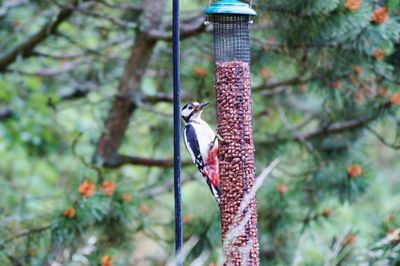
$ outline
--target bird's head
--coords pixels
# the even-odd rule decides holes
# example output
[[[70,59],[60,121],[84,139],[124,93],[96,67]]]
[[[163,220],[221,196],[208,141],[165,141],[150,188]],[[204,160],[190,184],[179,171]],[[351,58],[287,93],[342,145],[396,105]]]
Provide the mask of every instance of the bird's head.
[[[190,103],[183,106],[182,110],[181,115],[184,121],[187,123],[191,121],[194,121],[201,118],[201,114],[204,108],[204,107],[208,105],[208,102],[203,103],[193,102],[194,103]]]

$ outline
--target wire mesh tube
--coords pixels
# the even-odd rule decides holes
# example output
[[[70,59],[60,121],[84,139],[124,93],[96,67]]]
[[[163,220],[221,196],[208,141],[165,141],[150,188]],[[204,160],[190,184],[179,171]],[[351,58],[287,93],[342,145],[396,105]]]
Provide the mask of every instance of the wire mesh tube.
[[[225,265],[259,265],[259,253],[256,200],[255,195],[251,197],[248,202],[244,202],[245,195],[250,192],[254,184],[254,146],[252,132],[252,124],[250,64],[249,16],[237,15],[219,15],[213,17],[216,73],[217,122],[218,126],[218,133],[222,139],[219,145],[222,232],[225,260]]]
[[[248,63],[250,62],[250,50],[249,27],[249,16],[237,15],[216,15],[211,17],[213,23],[214,41],[215,56],[216,62],[231,62],[236,60]]]

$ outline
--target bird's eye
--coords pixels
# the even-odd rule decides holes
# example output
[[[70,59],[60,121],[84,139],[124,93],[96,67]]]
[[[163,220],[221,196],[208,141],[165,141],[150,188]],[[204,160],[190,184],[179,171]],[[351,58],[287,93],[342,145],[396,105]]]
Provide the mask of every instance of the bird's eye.
[[[191,104],[188,108],[190,110],[193,108]]]

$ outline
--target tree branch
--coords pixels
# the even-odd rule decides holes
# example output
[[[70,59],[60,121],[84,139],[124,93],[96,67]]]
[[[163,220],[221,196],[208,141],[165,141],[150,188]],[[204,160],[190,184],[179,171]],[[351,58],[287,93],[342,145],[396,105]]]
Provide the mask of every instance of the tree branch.
[[[364,126],[375,119],[377,117],[373,116],[366,116],[357,119],[337,122],[333,123],[328,126],[304,133],[294,135],[294,140],[298,141],[301,140],[307,139],[329,135],[341,133],[347,131],[354,130],[360,128]]]
[[[5,55],[0,58],[0,72],[4,72],[10,64],[16,61],[19,55],[24,58],[31,56],[33,51],[37,45],[44,41],[47,37],[56,32],[60,24],[71,16],[73,12],[72,8],[66,7],[61,9],[57,15],[55,20],[50,21],[43,26],[40,30],[28,39],[23,42],[14,49]],[[71,3],[72,6],[75,6],[77,4],[77,0],[73,0]]]
[[[12,237],[7,239],[3,241],[3,244],[6,243],[13,241],[16,239],[22,238],[33,234],[37,234],[42,232],[53,228],[52,224],[44,226],[41,227],[35,228],[30,229]]]
[[[204,15],[197,17],[194,21],[186,23],[181,24],[180,37],[181,40],[194,36],[201,33],[205,31],[206,27],[204,23]],[[152,30],[149,34],[150,37],[157,40],[161,40],[171,42],[172,40],[172,34],[168,32],[164,31],[156,30]]]
[[[164,159],[146,158],[142,157],[132,156],[118,154],[113,156],[113,158],[108,160],[104,162],[102,166],[108,168],[112,169],[113,168],[117,168],[127,164],[134,165],[151,167],[155,167],[168,168],[173,166],[173,159]],[[182,166],[192,165],[191,161],[184,161],[183,163],[182,161]]]
[[[305,140],[331,135],[338,134],[349,131],[356,130],[368,125],[371,122],[377,119],[382,110],[386,109],[391,107],[390,101],[380,106],[375,114],[369,116],[365,116],[358,118],[350,120],[341,121],[332,123],[327,126],[318,128],[304,133],[296,133],[289,136],[274,138],[262,144],[269,146],[273,146],[284,142],[291,141],[297,141],[301,142]]]
[[[390,143],[382,136],[375,130],[371,127],[369,126],[367,126],[367,130],[373,134],[380,142],[386,146],[396,150],[400,149],[400,145],[397,145],[393,143]]]
[[[88,1],[89,6],[85,8],[78,6],[64,5],[59,3],[55,0],[53,0],[54,3],[63,8],[68,7],[74,10],[87,16],[94,17],[92,18],[100,19],[104,21],[108,21],[113,24],[119,27],[124,28],[134,28],[138,25],[135,23],[130,21],[120,20],[122,19],[112,17],[102,13],[98,13],[90,11],[88,10],[91,9],[91,4],[97,3],[97,1],[89,2]]]
[[[50,58],[56,60],[74,60],[74,59],[83,57],[87,54],[86,53],[80,52],[80,53],[62,54],[51,54],[39,51],[33,51],[32,54],[34,56],[38,56]]]
[[[120,9],[134,11],[142,11],[143,9],[143,4],[133,4],[127,3],[115,4],[111,4],[106,1],[102,0],[97,0],[93,1],[96,3],[100,3],[110,8],[116,9]]]
[[[304,78],[300,76],[296,77],[290,78],[283,80],[277,81],[269,83],[264,83],[260,85],[253,88],[254,91],[261,94],[266,96],[278,94],[286,90],[287,86],[300,85],[304,84],[310,81],[312,79],[310,78]]]
[[[154,197],[161,194],[169,191],[173,189],[174,183],[173,179],[166,181],[164,184],[157,186],[148,187],[139,192],[141,196],[142,195],[148,197]],[[192,175],[190,176],[184,176],[182,179],[182,184],[195,179],[196,178]]]
[[[56,67],[47,68],[43,68],[35,71],[33,72],[27,72],[15,69],[8,69],[4,71],[6,72],[17,73],[23,75],[31,76],[44,77],[50,77],[62,74],[64,74],[77,69],[77,67],[90,61],[89,59],[82,59],[82,60],[66,63]]]

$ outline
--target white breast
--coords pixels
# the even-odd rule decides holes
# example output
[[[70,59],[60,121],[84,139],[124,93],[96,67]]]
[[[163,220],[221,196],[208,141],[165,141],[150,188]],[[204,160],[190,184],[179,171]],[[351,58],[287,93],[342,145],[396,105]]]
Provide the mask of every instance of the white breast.
[[[198,141],[199,143],[200,151],[202,155],[203,161],[206,162],[208,158],[208,153],[210,148],[210,144],[213,140],[214,142],[215,135],[213,131],[209,125],[205,122],[203,120],[199,120],[194,123],[190,124],[195,128],[196,132],[200,132],[202,134],[197,134]],[[214,145],[217,146],[217,140]]]

